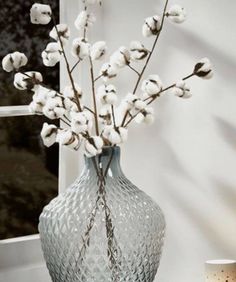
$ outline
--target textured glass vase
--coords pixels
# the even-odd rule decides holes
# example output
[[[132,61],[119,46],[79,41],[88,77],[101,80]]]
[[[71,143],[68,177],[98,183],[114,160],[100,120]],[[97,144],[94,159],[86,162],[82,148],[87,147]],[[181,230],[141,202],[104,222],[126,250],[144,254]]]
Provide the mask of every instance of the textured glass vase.
[[[102,154],[93,158],[85,158],[85,167],[81,176],[63,193],[49,203],[44,209],[40,217],[39,229],[44,256],[53,282],[149,282],[153,281],[157,271],[161,255],[165,228],[165,222],[163,214],[158,205],[148,196],[131,183],[124,175],[121,169],[119,161],[120,157],[120,147],[108,147],[103,150]]]

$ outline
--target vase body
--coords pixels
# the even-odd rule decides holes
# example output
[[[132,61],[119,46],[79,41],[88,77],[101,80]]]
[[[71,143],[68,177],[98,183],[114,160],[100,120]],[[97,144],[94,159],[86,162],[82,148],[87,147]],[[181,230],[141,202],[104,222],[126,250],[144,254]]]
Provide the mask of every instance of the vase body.
[[[119,160],[120,149],[116,147],[109,147],[104,149],[101,155],[85,159],[85,167],[80,177],[63,193],[49,203],[44,209],[40,217],[39,229],[44,256],[53,282],[149,282],[153,281],[157,271],[161,255],[165,226],[164,216],[158,205],[148,196],[131,183],[124,175],[120,167]]]

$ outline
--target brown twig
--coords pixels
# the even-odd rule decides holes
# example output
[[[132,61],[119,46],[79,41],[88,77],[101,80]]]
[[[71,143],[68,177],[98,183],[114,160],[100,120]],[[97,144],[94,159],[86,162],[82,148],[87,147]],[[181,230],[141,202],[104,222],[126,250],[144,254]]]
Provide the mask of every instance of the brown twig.
[[[98,117],[97,106],[95,90],[94,77],[93,63],[90,55],[89,57],[90,67],[90,71],[92,87],[93,101],[94,111],[94,115],[95,125],[96,135],[99,136],[99,132]]]

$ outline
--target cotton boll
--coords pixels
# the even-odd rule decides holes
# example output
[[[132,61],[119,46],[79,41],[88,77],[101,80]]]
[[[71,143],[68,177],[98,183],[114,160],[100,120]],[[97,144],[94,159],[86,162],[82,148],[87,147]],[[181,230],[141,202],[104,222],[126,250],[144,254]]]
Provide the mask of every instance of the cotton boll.
[[[61,145],[66,146],[71,149],[76,150],[78,150],[80,146],[80,139],[79,135],[76,134],[69,129],[65,129],[58,131],[58,132],[56,141]]]
[[[65,114],[66,111],[64,107],[63,106],[62,99],[60,97],[56,97],[54,98],[49,98],[46,103],[45,107],[43,109],[43,114],[50,119],[57,119],[61,117]]]
[[[70,85],[71,86],[66,86],[63,93],[64,97],[71,99],[75,98],[75,95],[73,87]],[[82,98],[82,90],[78,84],[76,83],[74,83],[75,89],[77,93],[77,96],[79,99]]]
[[[110,84],[108,85],[102,85],[98,88],[97,93],[97,97],[101,104],[106,105],[106,104],[113,105],[117,102],[117,100],[116,89],[114,85]]]
[[[209,59],[207,58],[203,58],[195,65],[194,72],[195,75],[204,79],[209,79],[213,77],[213,68],[211,63]]]
[[[142,59],[146,58],[149,52],[144,46],[143,44],[142,44],[138,41],[132,41],[130,44],[130,56],[131,60],[136,61],[142,60]]]
[[[51,124],[49,125],[48,123],[44,123],[43,126],[41,133],[41,135],[43,142],[46,147],[49,147],[53,145],[56,141],[57,133],[58,129],[55,125]]]
[[[92,60],[98,60],[102,58],[105,54],[107,49],[106,42],[104,41],[99,41],[95,43],[94,43],[91,48],[90,51],[90,55]]]
[[[43,81],[43,79],[41,73],[37,72],[26,72],[25,74],[21,73],[16,73],[14,77],[14,85],[17,89],[22,90],[31,90],[41,82]]]
[[[59,34],[61,41],[63,45],[67,43],[68,40],[70,35],[70,31],[67,25],[65,24],[58,24],[55,28],[55,25],[51,31],[50,30],[49,36],[55,40],[59,42],[59,39],[58,34]]]
[[[102,152],[102,148],[104,144],[102,138],[98,136],[92,136],[85,141],[85,146],[84,144],[85,150],[85,155],[88,157],[93,157],[101,153]]]
[[[141,87],[142,91],[148,95],[149,96],[156,95],[161,91],[163,86],[161,81],[158,75],[149,75],[147,79],[144,80]]]
[[[37,103],[34,101],[32,101],[29,105],[29,111],[33,114],[42,115],[43,111],[43,105],[39,103]]]
[[[11,53],[5,56],[2,61],[2,67],[6,72],[10,72],[14,70],[18,70],[19,68],[24,66],[27,64],[28,60],[25,54],[21,53],[17,51],[12,53]]]
[[[185,81],[181,80],[182,81],[178,81],[175,85],[175,86],[172,91],[175,95],[181,98],[182,98],[186,99],[191,97],[193,95],[191,95],[189,87],[187,86]]]
[[[136,122],[140,124],[141,123],[152,124],[154,121],[154,112],[153,108],[149,107],[144,108],[141,112],[136,115],[135,120]]]
[[[134,106],[134,102],[138,100],[140,98],[136,97],[138,96],[131,93],[128,93],[124,98],[121,103],[122,105],[123,110],[126,111],[131,110]]]
[[[76,19],[74,24],[75,24],[76,29],[79,29],[77,30],[82,31],[93,25],[93,24],[96,20],[96,19],[93,13],[88,13],[88,12],[84,10],[85,11],[80,12]]]
[[[130,55],[129,51],[126,47],[122,46],[114,53],[113,54],[110,58],[110,64],[115,66],[116,67],[121,68],[129,64],[130,62]]]
[[[106,105],[102,107],[101,107],[99,111],[99,118],[102,124],[107,125],[111,125],[112,123],[112,114],[110,105]]]
[[[90,44],[85,40],[87,39],[81,38],[77,38],[73,40],[72,46],[72,50],[71,52],[73,56],[82,60],[87,57],[89,56],[90,50]]]
[[[172,21],[176,23],[181,23],[185,21],[186,17],[186,12],[184,8],[178,5],[174,5],[172,6],[171,6],[169,10],[166,14],[168,18]]]
[[[100,76],[101,74],[104,81],[108,81],[108,80],[113,78],[117,76],[118,72],[117,67],[115,67],[115,66],[108,63],[104,63],[106,64],[103,64],[100,71]]]
[[[107,140],[113,145],[121,144],[127,140],[128,132],[126,128],[121,127],[115,128],[112,126],[105,126],[103,132],[102,131],[102,136]]]
[[[31,23],[36,24],[40,24],[44,25],[48,24],[51,20],[52,10],[51,12],[51,7],[48,5],[36,3],[34,4],[33,4],[30,10],[30,15]]]
[[[61,56],[61,48],[59,44],[54,42],[53,43],[49,43],[46,47],[46,48],[42,53],[42,57],[44,65],[48,67],[52,67],[56,65],[60,60]]]
[[[72,131],[78,134],[81,133],[86,133],[87,131],[89,132],[92,128],[93,123],[92,122],[92,118],[90,114],[86,111],[82,111],[84,112],[73,113],[72,116],[71,127]]]
[[[158,34],[161,28],[161,21],[159,17],[160,16],[154,15],[153,17],[149,17],[145,19],[145,22],[142,28],[142,32],[144,37],[149,37]]]

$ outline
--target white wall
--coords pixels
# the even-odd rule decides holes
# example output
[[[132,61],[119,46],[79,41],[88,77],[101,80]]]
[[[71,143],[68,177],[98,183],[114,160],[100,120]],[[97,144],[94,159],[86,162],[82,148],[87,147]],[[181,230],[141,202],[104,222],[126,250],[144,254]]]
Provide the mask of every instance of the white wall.
[[[215,74],[214,79],[207,81],[192,79],[190,83],[192,90],[193,98],[187,101],[166,95],[156,103],[156,123],[150,127],[134,128],[130,134],[129,143],[123,147],[123,168],[129,178],[158,202],[166,215],[167,225],[167,234],[163,256],[159,272],[155,281],[166,282],[178,281],[183,282],[195,282],[204,281],[204,261],[213,258],[235,258],[236,254],[236,120],[235,109],[236,105],[235,86],[236,56],[235,48],[236,40],[235,32],[236,22],[235,16],[236,6],[236,1],[197,0],[181,0],[177,2],[186,7],[188,14],[188,20],[182,25],[166,24],[158,49],[154,56],[152,65],[147,73],[158,73],[166,84],[182,77],[190,72],[194,63],[200,58],[207,56],[214,62]],[[143,18],[153,14],[153,6],[157,13],[164,1],[111,0],[106,2],[105,23],[107,23],[106,38],[113,48],[122,44],[127,44],[132,39],[141,39],[140,28]],[[129,82],[128,71],[123,73],[123,80],[120,86],[120,93],[126,93]],[[142,42],[149,43],[149,39]]]

